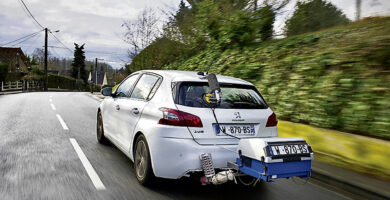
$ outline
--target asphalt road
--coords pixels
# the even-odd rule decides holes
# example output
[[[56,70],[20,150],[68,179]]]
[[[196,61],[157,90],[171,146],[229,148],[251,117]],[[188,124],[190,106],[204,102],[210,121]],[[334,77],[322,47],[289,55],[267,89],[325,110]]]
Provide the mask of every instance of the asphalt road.
[[[335,192],[330,188],[311,180],[307,182],[288,180],[282,180],[272,183],[260,183],[256,188],[244,187],[232,184],[227,184],[219,186],[203,186],[185,179],[177,181],[167,180],[159,180],[153,188],[147,188],[138,184],[134,174],[133,163],[126,156],[113,146],[100,145],[96,139],[96,113],[99,101],[91,97],[87,93],[45,92],[0,95],[0,199],[317,199],[344,199],[349,198],[343,194]],[[96,173],[104,187],[98,191],[71,142],[69,138],[74,138]],[[65,123],[61,124],[59,118]]]

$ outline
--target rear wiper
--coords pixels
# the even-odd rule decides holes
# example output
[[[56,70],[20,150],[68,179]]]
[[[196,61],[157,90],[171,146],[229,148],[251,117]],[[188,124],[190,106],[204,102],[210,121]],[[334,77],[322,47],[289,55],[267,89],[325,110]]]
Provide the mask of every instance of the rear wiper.
[[[249,102],[233,102],[234,105],[240,106],[247,105],[253,107],[260,107],[258,104]]]

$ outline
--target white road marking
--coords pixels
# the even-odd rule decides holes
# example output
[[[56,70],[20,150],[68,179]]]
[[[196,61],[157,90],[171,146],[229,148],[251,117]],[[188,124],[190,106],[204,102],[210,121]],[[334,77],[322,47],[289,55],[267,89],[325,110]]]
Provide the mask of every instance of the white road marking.
[[[69,139],[75,150],[84,167],[86,171],[94,185],[97,190],[104,190],[106,189],[104,185],[96,172],[85,155],[75,139],[73,138],[69,138]]]
[[[88,94],[88,95],[96,100],[100,101],[100,102],[104,100],[94,95],[90,94]]]
[[[52,102],[52,99],[49,99],[50,102]]]
[[[66,124],[59,114],[56,114],[56,115],[64,130],[69,130]]]
[[[50,104],[53,110],[56,110],[56,108],[52,103]]]

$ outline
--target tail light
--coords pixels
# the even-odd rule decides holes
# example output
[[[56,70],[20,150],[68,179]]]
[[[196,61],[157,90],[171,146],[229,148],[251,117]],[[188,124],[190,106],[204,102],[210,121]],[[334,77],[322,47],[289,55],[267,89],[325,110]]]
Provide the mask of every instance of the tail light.
[[[268,118],[267,122],[266,127],[272,127],[277,126],[278,123],[275,113],[272,113]]]
[[[199,117],[188,113],[177,110],[166,108],[161,108],[159,110],[163,111],[163,116],[164,117],[159,120],[158,124],[170,125],[175,126],[179,126],[198,127],[203,127],[203,125]]]

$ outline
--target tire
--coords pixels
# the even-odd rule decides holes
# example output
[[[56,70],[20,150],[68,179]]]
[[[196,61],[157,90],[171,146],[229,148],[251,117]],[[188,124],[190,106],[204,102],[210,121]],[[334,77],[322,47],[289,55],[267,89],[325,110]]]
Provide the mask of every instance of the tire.
[[[102,116],[100,112],[98,112],[97,121],[97,139],[100,144],[109,144],[109,143],[108,139],[104,136],[104,132],[103,121]]]
[[[140,135],[137,139],[135,144],[134,155],[134,164],[135,174],[138,181],[141,185],[147,186],[151,186],[155,178],[152,168],[149,149],[146,139],[143,135]]]

